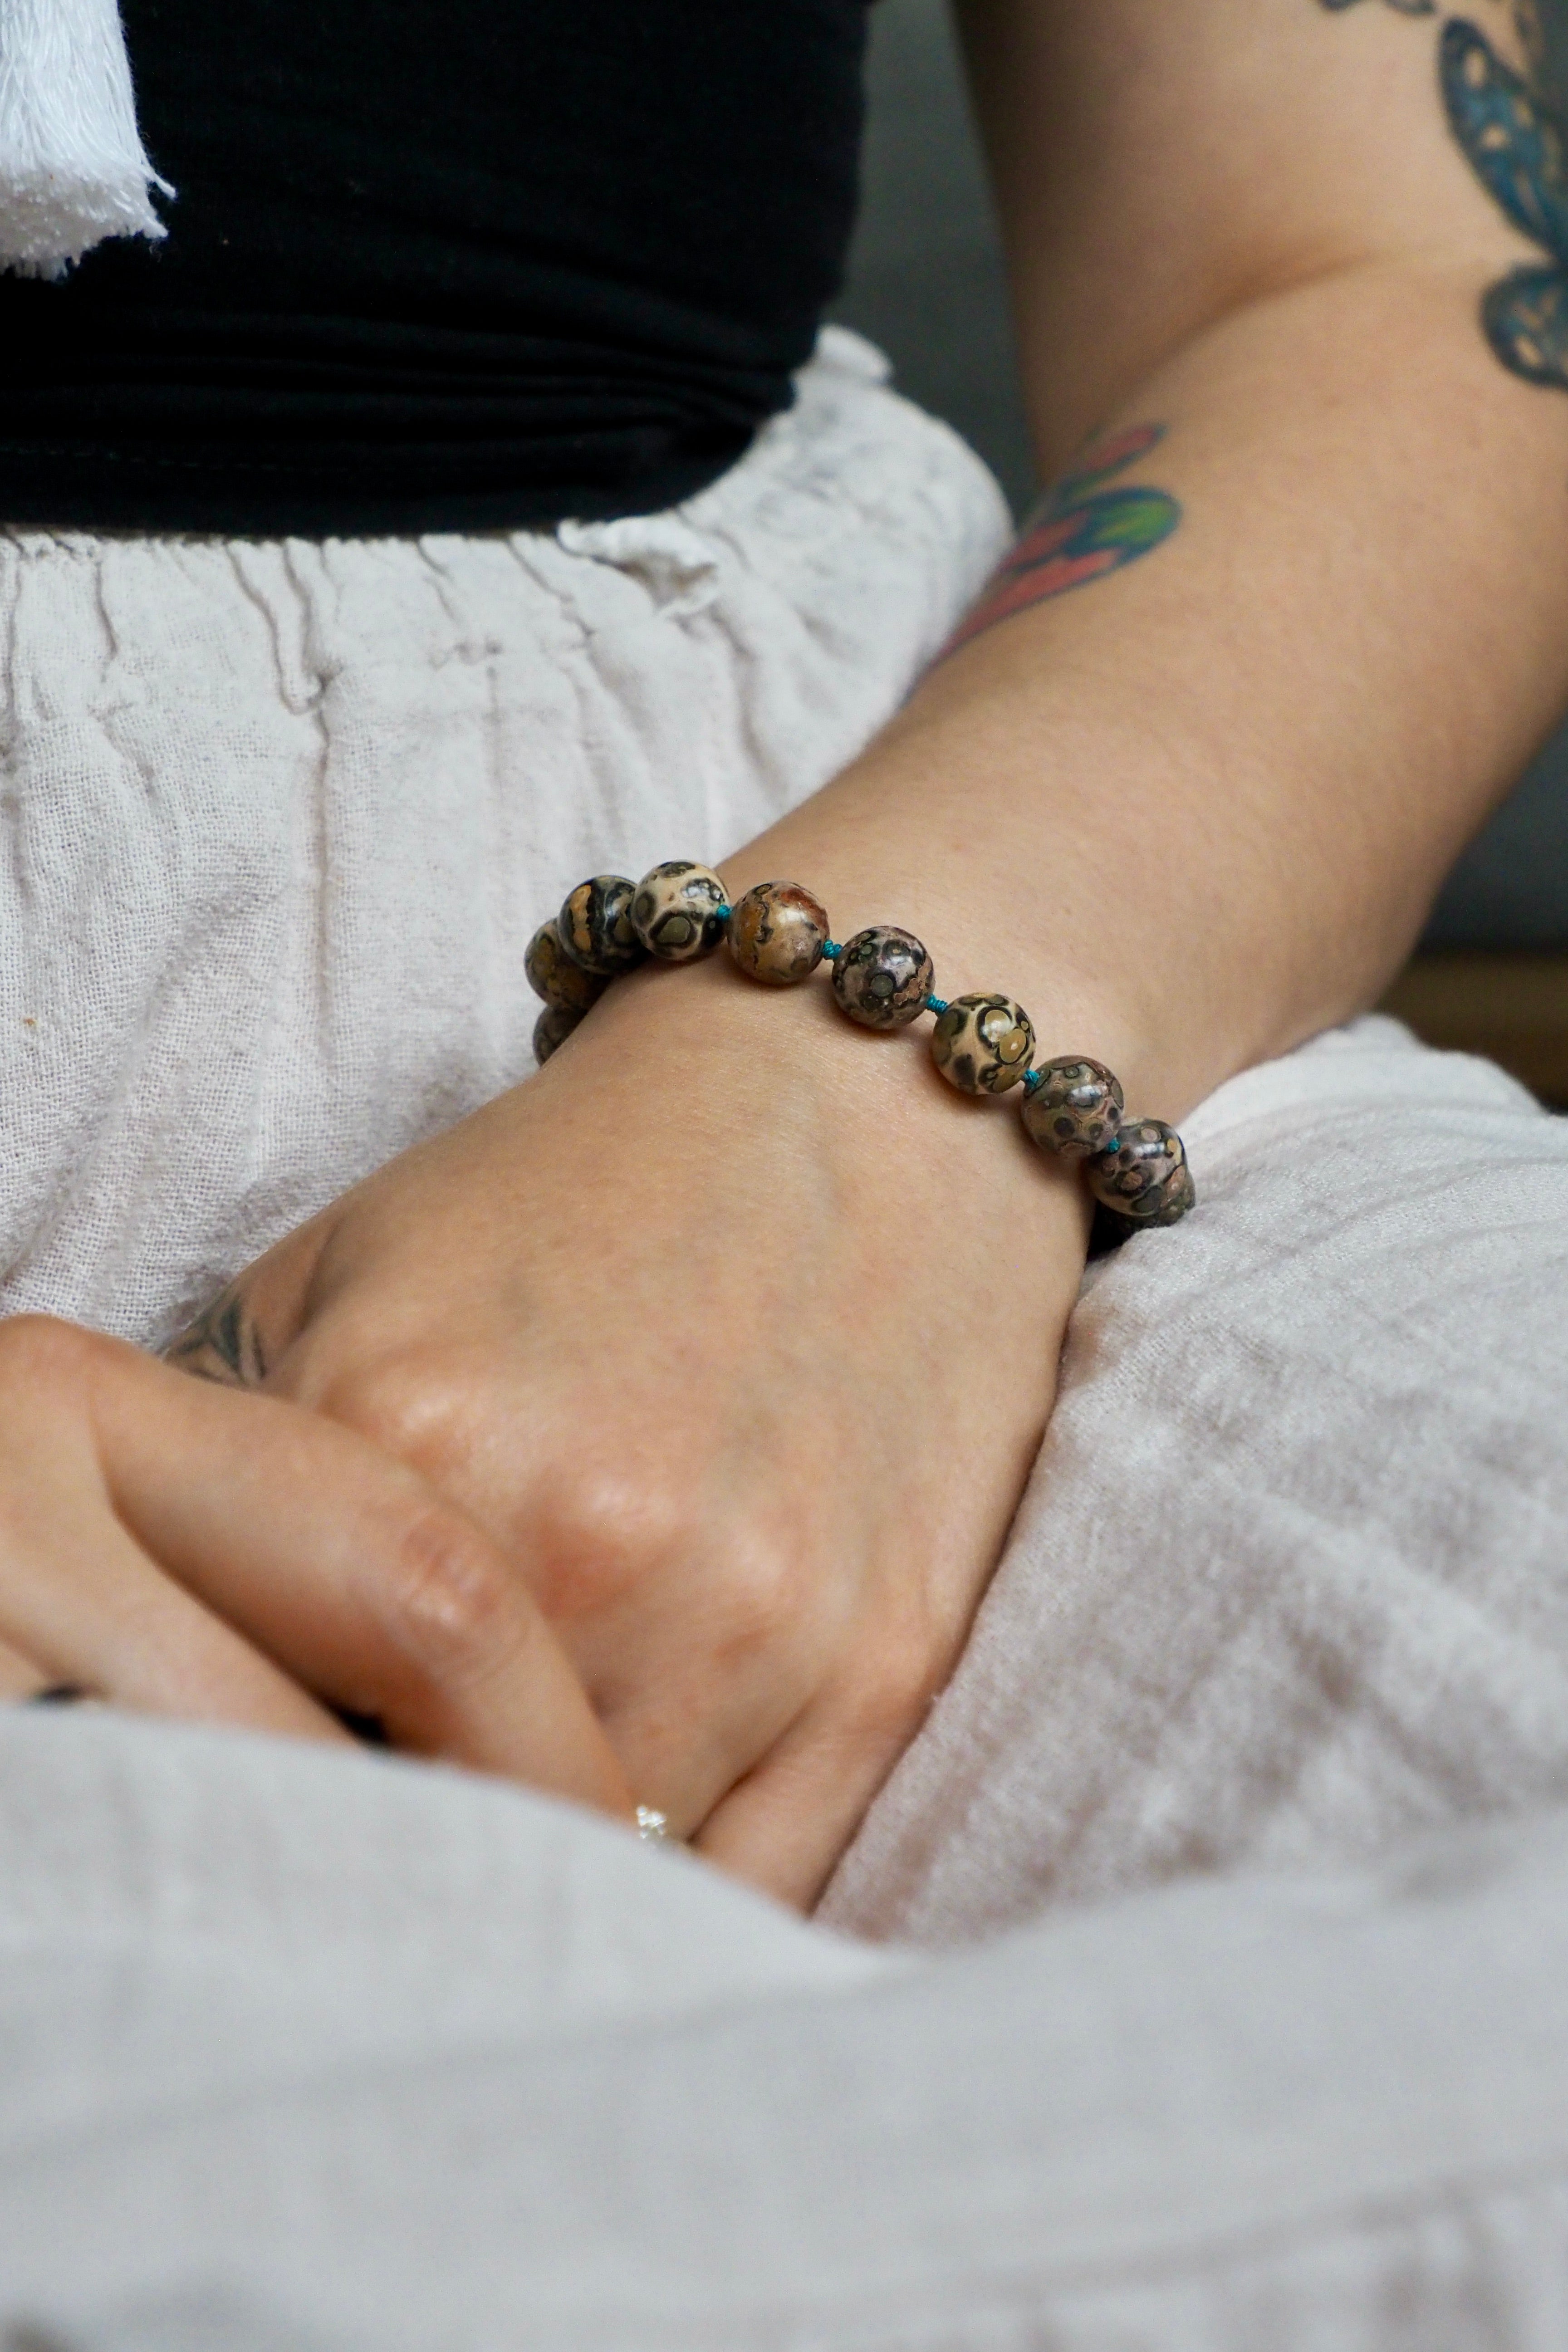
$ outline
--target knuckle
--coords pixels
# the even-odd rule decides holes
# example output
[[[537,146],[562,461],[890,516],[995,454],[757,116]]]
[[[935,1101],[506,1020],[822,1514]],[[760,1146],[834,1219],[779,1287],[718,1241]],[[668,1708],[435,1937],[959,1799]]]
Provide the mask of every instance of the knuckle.
[[[809,1605],[807,1579],[791,1547],[755,1539],[734,1550],[725,1573],[725,1588],[731,1629],[728,1646],[731,1652],[767,1650],[792,1633],[799,1632]]]
[[[83,1328],[45,1315],[26,1314],[0,1321],[0,1378],[32,1387],[68,1388],[83,1381],[102,1360],[110,1343]]]
[[[689,1599],[700,1590],[705,1643],[724,1657],[741,1658],[770,1645],[800,1620],[803,1594],[810,1588],[795,1549],[786,1540],[775,1541],[763,1528],[716,1507],[700,1487],[639,1454],[633,1468],[582,1462],[533,1497],[531,1531],[543,1577],[534,1580],[547,1615],[606,1614],[650,1586],[663,1586]]]
[[[787,1656],[795,1672],[820,1672],[834,1643],[837,1612],[830,1587],[794,1533],[752,1523],[738,1530],[727,1528],[721,1541],[708,1529],[703,1555],[709,1569],[714,1662],[726,1670],[743,1669],[770,1657],[781,1664]]]
[[[689,1558],[694,1539],[693,1512],[677,1485],[658,1476],[578,1463],[568,1479],[555,1479],[535,1496],[532,1517],[534,1538],[543,1575],[546,1612],[574,1614],[608,1608],[655,1576]]]
[[[471,1382],[443,1350],[402,1350],[344,1369],[330,1377],[310,1402],[328,1417],[356,1432],[384,1451],[438,1474],[452,1467],[472,1417]]]
[[[382,1603],[390,1636],[398,1652],[421,1675],[442,1685],[468,1683],[493,1670],[516,1646],[519,1630],[519,1597],[504,1563],[476,1528],[443,1507],[432,1505],[420,1508],[401,1528],[389,1571],[381,1580]]]

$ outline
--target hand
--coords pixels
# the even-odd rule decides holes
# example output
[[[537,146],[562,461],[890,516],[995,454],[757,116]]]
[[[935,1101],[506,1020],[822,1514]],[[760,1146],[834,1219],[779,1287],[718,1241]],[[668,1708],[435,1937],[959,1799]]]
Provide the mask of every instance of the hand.
[[[625,1815],[631,1811],[618,1770],[576,1681],[531,1602],[477,1528],[409,1470],[349,1432],[280,1402],[197,1386],[124,1344],[44,1318],[23,1318],[0,1325],[0,1697],[26,1698],[59,1685],[130,1707],[337,1742],[349,1738],[338,1714],[375,1719],[401,1747],[504,1772]]]
[[[216,1378],[250,1380],[346,1423],[412,1463],[484,1526],[533,1593],[583,1678],[634,1790],[710,1855],[787,1898],[809,1901],[952,1666],[1000,1547],[1049,1410],[1062,1332],[1081,1270],[1085,1216],[1079,1187],[1029,1147],[1016,1118],[952,1096],[911,1040],[849,1030],[818,988],[768,999],[716,964],[621,982],[540,1076],[386,1168],[259,1262],[182,1345],[183,1361]]]

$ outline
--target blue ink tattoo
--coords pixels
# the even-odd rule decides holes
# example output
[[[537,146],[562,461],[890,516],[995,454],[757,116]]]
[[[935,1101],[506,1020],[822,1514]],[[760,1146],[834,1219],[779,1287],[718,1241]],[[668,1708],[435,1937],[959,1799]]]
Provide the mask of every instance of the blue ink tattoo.
[[[1546,264],[1522,266],[1489,289],[1482,301],[1482,322],[1492,350],[1504,365],[1529,381],[1568,390],[1568,173],[1563,130],[1547,99],[1539,73],[1527,79],[1505,65],[1476,26],[1457,17],[1444,26],[1440,47],[1441,87],[1451,129],[1472,167],[1508,219],[1551,257]]]
[[[1488,289],[1481,302],[1481,324],[1492,351],[1504,366],[1525,381],[1568,390],[1568,136],[1548,92],[1547,47],[1535,0],[1513,0],[1511,17],[1528,63],[1522,73],[1506,64],[1477,25],[1458,16],[1444,24],[1439,38],[1439,84],[1449,127],[1459,148],[1492,199],[1513,226],[1544,251],[1546,260],[1516,268]],[[1384,0],[1384,4],[1410,16],[1436,14],[1436,0]],[[1319,6],[1336,14],[1361,4],[1360,0],[1319,0]]]

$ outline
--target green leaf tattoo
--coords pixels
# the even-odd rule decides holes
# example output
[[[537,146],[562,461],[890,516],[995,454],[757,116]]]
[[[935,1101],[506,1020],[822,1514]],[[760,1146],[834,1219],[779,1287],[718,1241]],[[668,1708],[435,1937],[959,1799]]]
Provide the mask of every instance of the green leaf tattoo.
[[[1152,450],[1163,437],[1164,426],[1152,425],[1128,429],[1092,446],[1069,472],[1048,491],[973,611],[943,649],[943,656],[1014,614],[1101,578],[1149,553],[1177,529],[1183,513],[1178,501],[1162,489],[1130,487],[1107,489],[1100,486]]]

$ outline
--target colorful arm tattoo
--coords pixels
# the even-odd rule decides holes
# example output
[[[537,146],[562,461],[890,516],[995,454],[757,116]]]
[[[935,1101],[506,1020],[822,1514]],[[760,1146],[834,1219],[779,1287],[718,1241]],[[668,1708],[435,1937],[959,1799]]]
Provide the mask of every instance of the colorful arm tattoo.
[[[943,650],[943,657],[982,632],[1018,612],[1105,576],[1152,551],[1176,529],[1183,512],[1177,501],[1163,490],[1134,487],[1106,489],[1099,486],[1151,451],[1163,436],[1163,425],[1134,427],[1091,446],[1070,471],[1047,492],[973,609]]]
[[[1479,26],[1459,16],[1447,20],[1439,37],[1439,82],[1448,123],[1459,147],[1490,196],[1512,225],[1545,252],[1547,261],[1516,268],[1485,292],[1480,319],[1490,347],[1505,367],[1530,382],[1568,390],[1568,137],[1548,94],[1543,32],[1532,0],[1514,0],[1512,18],[1528,62],[1522,73],[1505,64]],[[1431,0],[1387,0],[1405,15],[1435,14]],[[1358,0],[1319,0],[1319,5],[1337,13]]]

